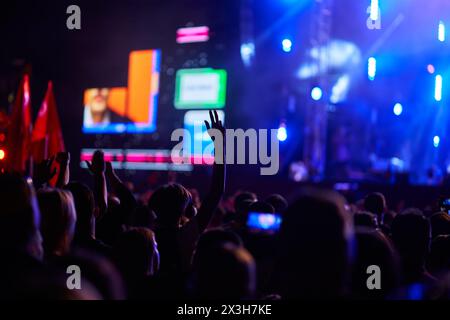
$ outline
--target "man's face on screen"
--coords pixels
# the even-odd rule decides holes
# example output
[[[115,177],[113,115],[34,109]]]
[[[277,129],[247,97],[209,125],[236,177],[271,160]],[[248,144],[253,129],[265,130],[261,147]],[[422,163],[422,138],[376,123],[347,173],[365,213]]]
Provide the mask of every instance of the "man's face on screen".
[[[107,108],[107,102],[109,93],[109,89],[105,88],[100,88],[102,89],[92,89],[92,91],[90,94],[90,100],[89,104],[92,112],[95,113],[99,113],[104,112]]]

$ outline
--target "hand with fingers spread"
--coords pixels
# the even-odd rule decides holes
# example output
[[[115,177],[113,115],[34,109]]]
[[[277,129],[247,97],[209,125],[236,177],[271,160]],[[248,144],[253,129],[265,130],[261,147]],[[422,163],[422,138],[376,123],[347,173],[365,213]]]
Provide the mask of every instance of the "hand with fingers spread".
[[[214,141],[215,139],[214,135],[211,133],[210,129],[214,129],[220,131],[220,132],[222,135],[222,137],[225,133],[225,128],[223,125],[221,120],[219,120],[218,114],[216,110],[212,111],[210,109],[209,113],[211,124],[206,120],[205,119],[205,124],[208,132],[212,140]]]
[[[198,211],[197,218],[199,226],[199,230],[202,231],[208,226],[224,192],[225,184],[226,161],[225,152],[225,145],[226,141],[225,136],[225,128],[219,119],[217,111],[209,111],[210,123],[205,120],[205,124],[209,134],[214,143],[214,162],[212,168],[212,179],[210,188]],[[218,135],[218,130],[222,138],[223,139],[215,139]]]

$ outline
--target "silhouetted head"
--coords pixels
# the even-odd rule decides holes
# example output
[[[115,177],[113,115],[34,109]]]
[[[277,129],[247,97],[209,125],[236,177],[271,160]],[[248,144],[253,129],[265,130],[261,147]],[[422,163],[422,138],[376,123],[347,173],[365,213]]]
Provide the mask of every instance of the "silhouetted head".
[[[444,212],[439,212],[434,214],[429,218],[432,232],[432,238],[434,238],[440,235],[450,235],[450,216],[448,213]]]
[[[192,259],[192,264],[195,265],[198,259],[202,257],[206,257],[210,251],[220,247],[227,243],[231,243],[238,247],[243,247],[242,239],[235,233],[231,231],[217,228],[218,229],[211,229],[201,234],[197,241],[194,253]]]
[[[245,191],[237,194],[234,198],[234,209],[237,214],[244,212],[247,210],[249,203],[251,203],[257,201],[257,195],[251,192]]]
[[[282,196],[278,194],[271,194],[266,200],[266,202],[270,204],[274,209],[276,213],[282,213],[287,209],[288,205],[288,203],[286,199]]]
[[[148,206],[142,205],[138,205],[135,209],[132,216],[133,216],[132,221],[133,226],[138,227],[145,227],[154,230],[156,226],[156,219],[157,219],[156,215]]]
[[[400,274],[399,265],[399,259],[392,243],[383,233],[377,230],[362,228],[356,228],[356,258],[352,268],[352,296],[357,299],[383,299],[393,292],[400,282],[399,278]],[[369,276],[378,272],[380,276],[380,282],[376,284],[377,278],[372,279],[370,284],[378,286],[369,290],[367,283]],[[372,270],[373,266],[379,270]]]
[[[41,230],[43,238],[44,252],[46,256],[63,256],[69,252],[75,230],[76,218],[76,213],[72,196],[70,192],[58,189],[48,189],[40,189],[37,194],[38,201],[42,217],[41,226]]]
[[[157,217],[157,222],[159,227],[180,227],[181,218],[186,214],[186,211],[196,210],[193,204],[191,194],[186,188],[179,184],[173,183],[175,184],[168,184],[160,187],[154,191],[149,200],[148,205],[149,208],[154,211]],[[189,213],[189,217],[196,214]]]
[[[140,278],[153,275],[159,270],[159,254],[154,233],[150,229],[142,227],[133,227],[120,235],[114,247],[114,255],[118,266],[122,273],[127,279],[134,278]]]
[[[248,212],[255,212],[270,213],[274,213],[275,211],[274,207],[270,204],[264,201],[257,201],[252,203],[251,203],[248,208]]]
[[[82,239],[87,239],[95,237],[95,220],[94,211],[95,205],[94,196],[92,190],[86,185],[82,183],[78,182],[70,182],[65,188],[70,191],[73,197],[77,216],[75,236],[75,239],[79,238]]]
[[[191,195],[193,205],[197,208],[200,208],[201,204],[201,200],[200,195],[197,189],[193,188],[192,187],[189,191]],[[190,216],[186,217],[190,219],[192,218],[194,218]]]
[[[427,265],[429,270],[434,276],[439,277],[450,270],[450,235],[439,235],[433,239],[431,243],[429,256],[428,257]]]
[[[385,198],[383,194],[378,192],[376,192],[368,194],[364,200],[364,209],[372,213],[377,215],[379,217],[382,215],[386,208],[386,202]]]
[[[41,233],[39,229],[40,225],[40,214],[31,180],[27,181],[17,174],[5,173],[0,175],[0,201],[1,205],[0,216],[0,248],[2,252],[18,252],[25,253],[41,260],[43,254]]]
[[[353,225],[349,213],[345,211],[345,200],[335,192],[305,188],[285,212],[279,236],[279,244],[278,251],[281,255],[277,269],[279,288],[279,293],[285,298],[291,298],[306,297],[310,298],[337,297],[343,295],[348,280],[349,266],[352,257],[353,233]]]
[[[378,221],[380,225],[381,223],[385,226],[389,228],[390,228],[394,219],[396,215],[396,212],[389,210],[390,211],[386,211],[383,216],[383,221]]]
[[[119,272],[113,263],[108,259],[89,250],[77,248],[68,255],[59,259],[58,263],[62,268],[65,274],[67,266],[74,265],[80,268],[82,279],[81,285],[82,287],[86,280],[93,286],[94,286],[103,299],[108,300],[120,300],[125,298],[125,290],[123,281]]]
[[[420,210],[416,209],[407,209],[395,217],[391,227],[392,239],[401,257],[404,270],[410,276],[406,277],[411,279],[419,275],[422,271],[426,255],[427,255],[429,248],[431,233],[429,221],[424,216]]]
[[[442,275],[439,279],[440,280],[435,282],[430,286],[429,286],[423,289],[425,289],[423,300],[427,300],[442,301],[442,302],[450,300],[450,272],[446,272],[448,273]]]
[[[355,213],[353,217],[354,224],[355,226],[372,228],[374,229],[378,227],[378,223],[377,216],[370,212],[360,211],[356,213]]]
[[[6,296],[0,291],[0,297],[7,300],[30,301],[39,301],[84,300],[101,300],[104,298],[96,287],[90,283],[84,275],[84,269],[81,269],[80,281],[72,281],[70,273],[66,273],[67,267],[73,264],[71,262],[61,266],[61,268],[52,267],[43,269],[39,271],[35,270],[30,270],[29,272],[23,273],[15,279],[15,285],[13,289],[8,290]],[[68,284],[73,285],[77,282],[80,284],[79,289],[70,289]],[[3,290],[7,289],[2,287]]]
[[[203,252],[201,257],[198,257],[197,262],[194,267],[193,278],[193,290],[196,298],[211,300],[235,299],[249,299],[254,297],[256,282],[255,263],[252,257],[248,251],[242,247],[239,247],[229,242],[222,245]]]

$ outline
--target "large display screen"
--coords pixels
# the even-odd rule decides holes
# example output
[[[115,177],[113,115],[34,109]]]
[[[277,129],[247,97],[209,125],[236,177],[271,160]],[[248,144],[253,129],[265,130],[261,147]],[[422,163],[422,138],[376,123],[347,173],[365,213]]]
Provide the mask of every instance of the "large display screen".
[[[84,160],[90,160],[95,149],[99,147],[106,151],[105,155],[116,169],[171,171],[192,171],[195,165],[211,164],[214,159],[212,141],[207,132],[204,121],[209,119],[209,109],[217,109],[220,120],[224,123],[225,114],[227,82],[227,71],[220,68],[184,68],[185,56],[178,63],[170,56],[161,57],[161,50],[140,50],[129,53],[128,70],[128,83],[123,86],[108,86],[108,83],[98,83],[99,87],[84,90],[84,103],[83,130],[85,134],[81,156],[81,166],[86,167]],[[175,144],[171,139],[172,131],[184,127],[183,142],[183,156],[191,157],[191,162],[180,164],[171,156],[171,149]]]
[[[159,87],[160,50],[143,50],[139,51],[132,51],[129,56],[128,75],[128,87],[102,88],[91,88],[84,91],[84,105],[83,128],[83,133],[121,133],[125,132],[134,133],[148,133],[156,131],[156,116]]]

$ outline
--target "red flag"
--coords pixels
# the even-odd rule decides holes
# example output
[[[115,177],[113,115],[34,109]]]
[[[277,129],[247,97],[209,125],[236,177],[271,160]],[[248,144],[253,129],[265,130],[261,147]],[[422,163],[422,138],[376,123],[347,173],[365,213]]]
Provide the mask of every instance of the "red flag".
[[[60,123],[57,111],[56,104],[53,92],[52,82],[50,81],[43,101],[33,128],[31,140],[33,161],[38,162],[55,155],[59,152],[65,151],[65,148]]]
[[[29,75],[25,74],[18,89],[11,116],[11,120],[8,127],[7,144],[8,153],[7,162],[8,169],[24,173],[27,171],[27,161],[29,160],[30,152],[31,122],[31,109],[30,94]]]

